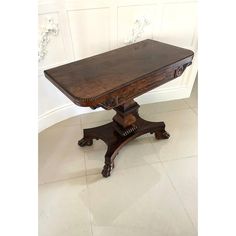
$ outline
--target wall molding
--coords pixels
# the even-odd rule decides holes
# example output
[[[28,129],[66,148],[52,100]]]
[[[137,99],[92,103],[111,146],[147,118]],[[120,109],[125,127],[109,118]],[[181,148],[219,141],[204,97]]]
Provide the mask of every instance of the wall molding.
[[[40,132],[53,125],[57,123],[72,117],[93,111],[90,108],[86,107],[79,107],[73,103],[72,102],[61,106],[59,106],[48,111],[40,115],[38,121],[38,132]]]

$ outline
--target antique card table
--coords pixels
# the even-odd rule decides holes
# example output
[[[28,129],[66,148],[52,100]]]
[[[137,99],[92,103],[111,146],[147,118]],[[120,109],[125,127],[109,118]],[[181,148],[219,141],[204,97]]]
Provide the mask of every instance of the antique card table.
[[[94,109],[101,107],[106,110],[113,109],[117,112],[112,122],[98,127],[83,130],[83,138],[77,143],[80,147],[93,145],[93,139],[102,139],[107,145],[107,150],[105,156],[105,164],[102,171],[102,175],[106,177],[110,176],[110,172],[114,167],[114,160],[120,150],[125,144],[139,136],[148,133],[154,133],[156,139],[167,139],[171,136],[165,130],[165,122],[152,122],[143,120],[138,113],[139,106],[133,99],[163,84],[180,76],[191,63],[194,55],[192,51],[160,42],[148,39],[131,45],[120,48],[98,55],[64,65],[44,71],[45,75],[55,86],[78,106],[90,107]]]

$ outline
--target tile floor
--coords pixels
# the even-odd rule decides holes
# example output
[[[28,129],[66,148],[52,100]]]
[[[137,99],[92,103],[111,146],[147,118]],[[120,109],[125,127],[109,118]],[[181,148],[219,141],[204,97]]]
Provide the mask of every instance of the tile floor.
[[[187,99],[143,105],[140,109],[141,116],[146,119],[156,121],[165,121],[167,131],[172,135],[169,140],[156,141],[153,135],[145,135],[131,142],[121,150],[115,161],[116,166],[110,178],[102,178],[100,173],[103,166],[106,145],[101,141],[94,141],[94,145],[90,147],[80,148],[77,144],[78,139],[82,137],[82,129],[86,127],[93,127],[110,121],[114,113],[105,111],[74,117],[59,123],[45,130],[39,134],[39,236],[134,236],[197,236],[197,89],[195,85],[191,97]]]

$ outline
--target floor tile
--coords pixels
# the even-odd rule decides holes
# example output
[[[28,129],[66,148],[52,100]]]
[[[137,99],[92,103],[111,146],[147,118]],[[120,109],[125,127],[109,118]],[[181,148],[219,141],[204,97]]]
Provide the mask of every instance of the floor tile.
[[[84,151],[77,145],[78,139],[82,136],[82,132],[80,126],[75,126],[73,127],[64,127],[53,129],[49,129],[39,134],[39,148],[38,152],[39,168],[39,184],[65,179],[72,178],[85,175]]]
[[[115,170],[110,178],[102,178],[101,175],[91,175],[87,177],[93,229],[95,235],[117,235],[124,232],[124,235],[136,235],[137,231],[143,232],[143,235],[181,236],[185,235],[188,236],[196,235],[196,232],[167,176],[161,164],[139,166],[115,172]]]
[[[80,235],[87,236],[92,236],[88,203],[88,194],[86,184],[85,177],[81,177],[76,179],[49,184],[39,186],[39,236],[63,236],[67,235],[72,236],[76,236]]]
[[[174,186],[179,195],[195,226],[197,229],[197,158],[185,158],[187,159],[183,159],[174,161],[164,162],[164,166]]]
[[[155,148],[153,146],[149,141],[151,137],[149,137],[145,136],[145,138],[133,140],[129,143],[122,147],[118,155],[115,159],[115,167],[114,171],[118,171],[123,169],[141,165],[144,165],[157,162],[160,162],[160,159],[156,156],[155,152]],[[96,174],[101,173],[104,163],[104,156],[106,152],[107,148],[103,148],[103,149],[85,152],[85,156],[86,170],[88,175],[91,174]]]
[[[181,110],[163,113],[160,113],[156,115],[150,116],[150,120],[155,121],[164,121],[166,125],[166,131],[170,134],[170,138],[166,140],[157,140],[153,139],[152,143],[155,148],[157,156],[163,161],[177,159],[185,157],[197,155],[197,117],[195,113],[190,109],[184,109],[186,110]]]
[[[181,100],[177,100],[162,102],[154,103],[141,105],[139,111],[140,115],[145,119],[146,115],[155,114],[162,112],[172,111],[177,110],[185,109],[189,107],[188,106],[184,100],[185,99],[179,99]]]

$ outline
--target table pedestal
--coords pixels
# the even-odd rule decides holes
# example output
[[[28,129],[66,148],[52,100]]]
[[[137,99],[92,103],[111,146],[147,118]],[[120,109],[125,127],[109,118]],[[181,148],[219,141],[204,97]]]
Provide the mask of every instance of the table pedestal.
[[[84,135],[82,139],[78,141],[78,145],[82,147],[85,146],[91,146],[93,143],[93,139],[100,139],[104,141],[107,145],[107,151],[105,155],[105,164],[102,171],[102,176],[106,177],[110,176],[111,171],[114,167],[114,160],[117,155],[119,151],[125,144],[139,136],[140,136],[146,133],[154,133],[156,139],[167,139],[171,136],[165,131],[165,122],[152,122],[144,120],[140,117],[138,113],[139,105],[132,100],[130,100],[122,105],[115,108],[116,114],[113,118],[113,121],[107,124],[98,127],[86,129],[82,130]]]

